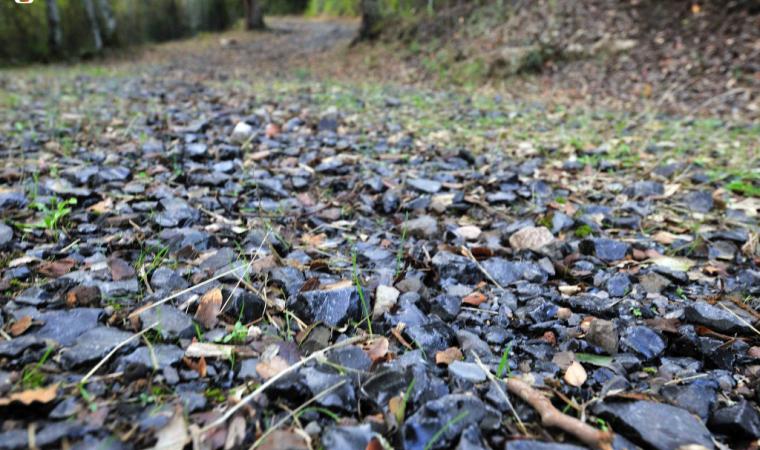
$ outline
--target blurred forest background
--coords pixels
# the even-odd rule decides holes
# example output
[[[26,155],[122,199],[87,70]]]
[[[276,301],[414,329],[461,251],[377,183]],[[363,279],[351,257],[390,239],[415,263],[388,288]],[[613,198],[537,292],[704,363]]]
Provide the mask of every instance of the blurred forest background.
[[[11,0],[2,0],[0,4],[0,63],[9,64],[86,57],[99,53],[105,48],[117,48],[149,42],[158,42],[191,36],[201,32],[225,30],[236,25],[242,25],[246,2],[242,0],[35,0],[32,4],[20,5]],[[254,0],[255,4],[267,15],[306,14],[312,16],[324,15],[337,16],[358,16],[361,12],[361,0]],[[440,7],[453,2],[437,0],[378,0],[383,13],[400,13],[408,15],[427,8]]]

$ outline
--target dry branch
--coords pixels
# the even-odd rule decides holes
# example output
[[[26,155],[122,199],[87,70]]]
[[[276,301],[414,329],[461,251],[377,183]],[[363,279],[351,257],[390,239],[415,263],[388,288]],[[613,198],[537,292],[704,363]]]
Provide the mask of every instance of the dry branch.
[[[571,434],[590,447],[600,450],[612,450],[612,444],[613,436],[612,432],[599,430],[571,416],[564,414],[555,407],[548,398],[525,382],[516,378],[508,378],[506,382],[508,390],[533,407],[541,415],[541,422],[544,426],[557,428]]]

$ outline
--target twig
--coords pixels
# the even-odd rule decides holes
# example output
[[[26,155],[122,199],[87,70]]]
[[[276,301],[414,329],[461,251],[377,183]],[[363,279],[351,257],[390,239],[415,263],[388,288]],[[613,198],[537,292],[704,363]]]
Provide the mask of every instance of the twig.
[[[486,277],[493,284],[500,289],[504,289],[476,259],[472,254],[466,247],[462,246],[461,250],[463,254],[475,263],[478,268]]]
[[[340,342],[313,353],[309,356],[294,364],[271,378],[261,385],[255,390],[242,399],[236,404],[228,409],[221,417],[199,430],[200,433],[204,433],[218,426],[223,424],[240,409],[280,379],[301,367],[311,361],[324,358],[325,354],[332,350],[367,340],[370,336],[358,336]]]
[[[258,447],[270,434],[289,420],[294,416],[316,401],[345,384],[347,380],[342,380],[342,381],[320,392],[294,410],[290,411],[289,414],[268,428],[253,444],[248,450],[252,450]]]
[[[516,378],[508,378],[505,382],[509,391],[516,395],[536,410],[541,418],[541,423],[545,426],[558,428],[576,437],[590,447],[600,450],[612,450],[612,444],[613,436],[612,432],[599,430],[571,416],[564,414],[554,407],[550,400],[537,390],[525,382]]]
[[[141,336],[148,331],[158,325],[158,322],[156,322],[137,333],[133,335],[121,342],[116,346],[103,358],[80,380],[79,384],[84,385],[90,377],[118,351],[118,350],[131,341]]]
[[[731,314],[741,322],[748,327],[753,331],[759,335],[760,335],[760,331],[756,328],[750,323],[743,318],[727,307],[722,303],[718,304],[725,309],[725,310]]]
[[[200,287],[204,286],[224,277],[237,272],[241,270],[240,265],[217,275],[209,279],[187,288],[174,294],[172,294],[164,298],[149,305],[142,306],[131,313],[127,316],[128,319],[132,319],[142,313],[190,292]],[[253,257],[244,270],[245,271],[249,270],[251,265],[254,261]]]
[[[499,381],[491,372],[482,362],[478,356],[473,352],[476,364],[484,371],[487,377],[492,383],[497,390],[501,395],[506,402],[516,421],[518,427],[523,434],[530,437],[530,434],[514,408],[509,398],[500,385],[498,381]]]

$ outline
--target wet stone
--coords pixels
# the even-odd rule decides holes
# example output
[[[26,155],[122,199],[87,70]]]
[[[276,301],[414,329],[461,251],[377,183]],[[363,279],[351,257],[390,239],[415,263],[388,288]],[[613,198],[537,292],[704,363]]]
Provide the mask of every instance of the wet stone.
[[[310,367],[301,370],[300,373],[303,381],[314,397],[327,389],[337,385],[345,381],[341,386],[320,397],[316,402],[320,406],[328,408],[336,408],[348,412],[354,412],[356,403],[356,394],[353,385],[347,377],[319,368]]]
[[[467,284],[474,284],[482,280],[482,274],[475,263],[466,257],[447,252],[439,252],[433,257],[432,262],[438,273],[441,279],[445,279],[450,278],[460,283]]]
[[[663,195],[665,191],[663,184],[655,181],[637,181],[622,192],[630,197],[639,198],[648,198]]]
[[[15,299],[16,302],[22,304],[37,306],[53,301],[53,296],[43,288],[37,286],[33,286],[21,292]]]
[[[675,406],[682,408],[696,415],[706,422],[709,417],[710,412],[717,399],[717,394],[718,384],[714,381],[710,379],[698,379],[684,386],[674,385],[664,386],[659,393],[669,402]]]
[[[0,248],[4,247],[8,244],[13,240],[13,232],[12,228],[8,226],[1,222],[0,223]]]
[[[501,415],[476,397],[467,395],[448,395],[441,398],[427,402],[403,423],[403,434],[404,448],[409,450],[438,449],[450,448],[458,439],[463,430],[473,424],[484,430],[492,430],[500,426]],[[440,438],[428,447],[433,437],[437,432]]]
[[[175,307],[167,304],[162,304],[158,306],[147,310],[139,314],[142,329],[145,329],[156,323],[155,329],[159,331],[163,338],[172,340],[180,338],[191,338],[195,334],[193,322],[190,316],[184,313]]]
[[[418,178],[419,179],[411,179],[407,180],[407,184],[416,190],[430,194],[434,194],[441,190],[442,186],[440,182],[434,180]]]
[[[580,243],[580,249],[582,253],[596,256],[596,257],[605,262],[612,262],[624,259],[629,250],[630,246],[625,243],[610,239],[600,238],[595,239],[586,239]]]
[[[456,343],[456,335],[453,329],[441,320],[434,317],[433,319],[428,322],[421,325],[410,325],[404,330],[407,335],[413,342],[424,350],[429,356],[433,357],[435,353],[450,347]]]
[[[60,356],[62,365],[68,370],[87,363],[100,359],[118,345],[130,338],[133,334],[113,328],[103,326],[99,326],[88,331],[79,336],[72,347],[62,350]],[[133,341],[121,348],[128,351],[130,347],[136,346],[136,341]]]
[[[738,434],[752,439],[756,439],[760,438],[760,415],[750,403],[742,399],[734,404],[717,410],[710,419],[709,424],[712,429],[718,432],[733,436]]]
[[[194,224],[200,217],[200,213],[186,202],[178,198],[171,197],[160,200],[160,204],[163,210],[155,216],[155,220],[156,224],[162,227],[169,227],[188,226]]]
[[[751,332],[751,328],[746,324],[747,320],[741,321],[734,315],[724,309],[705,302],[700,301],[691,303],[685,308],[685,318],[688,322],[705,326],[719,332],[730,334]]]
[[[31,335],[24,335],[8,340],[0,340],[0,356],[5,357],[16,357],[20,355],[29,348],[43,348],[46,344],[45,340]]]
[[[705,191],[692,191],[685,196],[683,201],[690,210],[702,213],[706,213],[712,210],[714,203],[711,192]]]
[[[51,339],[63,346],[72,346],[80,336],[98,325],[99,319],[103,313],[103,309],[89,308],[79,308],[66,311],[59,310],[46,312],[40,315],[38,319],[46,324],[33,335],[43,339]]]
[[[486,381],[487,378],[485,373],[477,364],[468,362],[455,361],[448,365],[448,371],[451,376],[455,378],[474,383],[480,383]]]
[[[144,346],[126,354],[118,359],[116,365],[118,371],[125,371],[129,365],[137,365],[142,366],[151,370],[162,370],[177,364],[184,356],[184,351],[180,348],[174,345],[166,344],[155,344],[150,348]]]
[[[620,346],[623,351],[631,352],[641,357],[646,360],[650,360],[662,354],[666,347],[664,340],[656,332],[649,328],[644,326],[633,326],[625,328],[620,341]]]
[[[606,283],[606,287],[607,291],[611,297],[622,297],[628,293],[631,288],[631,284],[629,276],[626,274],[619,273],[612,276],[608,279]]]
[[[166,290],[171,292],[187,288],[189,284],[184,278],[175,271],[166,267],[158,267],[153,273],[150,280],[151,286],[156,290]]]
[[[436,219],[431,216],[426,215],[407,221],[404,225],[408,233],[412,236],[429,239],[434,237],[438,231],[438,225]]]
[[[714,448],[710,433],[704,425],[694,416],[686,410],[665,404],[648,401],[635,401],[633,402],[610,402],[598,403],[593,410],[595,414],[611,422],[616,431],[624,435],[639,445],[659,450],[670,450],[689,445],[700,445],[708,449]]]
[[[570,444],[566,444],[547,442],[528,440],[516,440],[508,442],[504,448],[504,450],[582,450],[587,448]]]
[[[292,298],[288,302],[288,307],[292,309],[297,316],[308,323],[322,322],[326,325],[332,327],[338,327],[350,320],[359,320],[362,309],[361,300],[355,287],[349,282],[342,282],[337,285],[328,288],[303,292]]]
[[[436,315],[445,321],[449,321],[455,318],[460,312],[462,302],[460,297],[452,295],[441,294],[430,299],[426,302],[430,313]]]
[[[243,323],[249,323],[259,319],[263,316],[266,306],[265,302],[257,295],[251,292],[238,290],[232,297],[223,311],[226,314],[239,320]],[[225,294],[223,297],[226,299],[229,297]]]
[[[0,193],[0,212],[12,209],[20,209],[25,207],[28,202],[25,195],[19,192],[9,191],[11,192],[4,192]]]
[[[338,450],[348,450],[365,449],[376,433],[369,424],[364,424],[355,426],[335,426],[328,429],[324,432],[321,440],[324,448]]]

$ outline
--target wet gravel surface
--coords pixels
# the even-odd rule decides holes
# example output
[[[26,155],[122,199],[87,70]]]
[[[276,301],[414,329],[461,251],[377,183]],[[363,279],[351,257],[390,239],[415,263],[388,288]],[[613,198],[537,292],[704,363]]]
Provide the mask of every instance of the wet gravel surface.
[[[423,140],[394,122],[394,110],[414,107],[403,93],[388,93],[381,109],[349,114],[313,88],[245,93],[212,80],[188,82],[156,72],[133,76],[76,78],[75,91],[91,96],[82,109],[73,107],[72,91],[46,94],[39,83],[29,98],[61,100],[60,120],[46,120],[44,103],[26,102],[13,112],[13,131],[0,136],[4,164],[0,176],[0,246],[3,338],[0,342],[0,448],[185,448],[193,437],[198,448],[338,449],[572,449],[586,446],[570,433],[542,425],[536,410],[509,392],[506,402],[502,377],[527,380],[560,410],[614,436],[613,448],[750,448],[760,436],[759,262],[756,199],[720,191],[697,165],[632,173],[616,167],[589,166],[549,148],[542,152],[508,149],[485,152]],[[446,113],[463,119],[497,114],[451,98]],[[338,347],[293,369],[294,364],[336,343]],[[273,378],[260,395],[241,406],[241,399]],[[234,405],[240,406],[226,421],[211,427]]]

